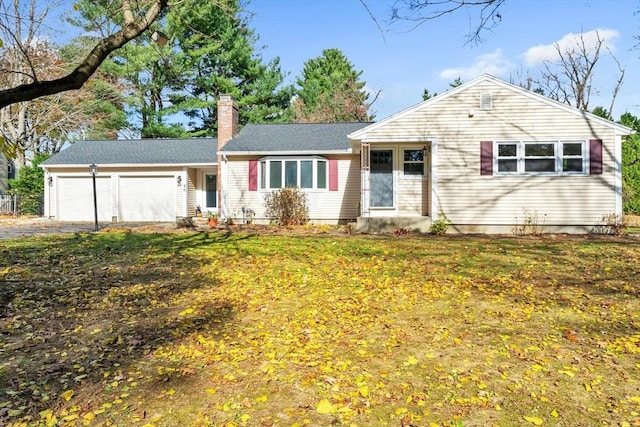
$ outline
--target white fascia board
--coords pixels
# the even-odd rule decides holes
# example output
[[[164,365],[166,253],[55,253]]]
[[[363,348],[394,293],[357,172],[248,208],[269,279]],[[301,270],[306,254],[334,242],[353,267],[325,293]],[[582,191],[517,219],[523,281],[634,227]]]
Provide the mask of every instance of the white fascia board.
[[[218,162],[213,162],[211,163],[156,163],[152,164],[148,163],[134,163],[130,164],[126,163],[108,164],[97,164],[98,168],[153,168],[160,167],[191,168],[195,167],[199,168],[216,166]],[[80,164],[77,163],[73,164],[49,164],[41,165],[42,169],[61,168],[88,168],[89,164]]]
[[[420,143],[425,142],[429,142],[434,141],[435,137],[424,136],[414,137],[409,137],[395,136],[393,137],[381,137],[363,138],[360,142],[367,143],[405,143],[418,142]]]
[[[285,156],[293,156],[316,155],[336,155],[353,154],[353,150],[350,148],[343,150],[306,150],[284,151],[221,151],[217,152],[218,155],[235,156],[272,156],[276,155]]]

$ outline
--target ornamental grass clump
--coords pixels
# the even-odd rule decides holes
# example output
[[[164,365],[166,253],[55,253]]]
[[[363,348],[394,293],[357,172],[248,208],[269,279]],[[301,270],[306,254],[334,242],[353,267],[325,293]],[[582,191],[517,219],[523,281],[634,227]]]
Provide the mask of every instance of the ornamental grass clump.
[[[269,193],[265,198],[266,216],[276,223],[283,226],[298,225],[303,225],[307,223],[309,219],[308,212],[307,198],[305,193],[296,187],[287,187]]]

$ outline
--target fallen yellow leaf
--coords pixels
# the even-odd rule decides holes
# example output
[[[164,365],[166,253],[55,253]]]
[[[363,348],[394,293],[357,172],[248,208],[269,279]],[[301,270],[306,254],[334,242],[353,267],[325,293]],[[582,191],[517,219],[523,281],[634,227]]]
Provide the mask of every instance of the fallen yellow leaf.
[[[69,401],[72,397],[74,393],[74,391],[72,390],[67,390],[61,394],[61,396],[65,401]]]
[[[363,397],[368,397],[369,395],[369,389],[367,385],[362,385],[364,386],[360,386],[358,390],[360,395]]]
[[[409,356],[407,361],[406,364],[407,365],[416,365],[418,362],[417,358],[415,356],[411,355],[412,356]]]
[[[537,426],[538,426],[542,425],[544,421],[543,420],[542,418],[534,416],[524,416],[524,419],[529,422]]]
[[[324,399],[320,401],[316,407],[316,411],[321,414],[327,414],[334,413],[336,410],[334,406],[326,399]]]

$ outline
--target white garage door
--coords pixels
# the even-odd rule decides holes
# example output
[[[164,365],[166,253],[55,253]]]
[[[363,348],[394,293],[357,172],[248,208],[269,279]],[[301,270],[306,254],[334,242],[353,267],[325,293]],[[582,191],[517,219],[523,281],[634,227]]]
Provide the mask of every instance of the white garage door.
[[[119,221],[175,221],[176,217],[176,182],[174,177],[170,176],[160,176],[126,177],[120,177],[119,194]]]
[[[92,177],[60,177],[57,182],[57,219],[63,221],[94,221],[94,205]],[[99,221],[111,221],[111,180],[109,176],[103,177],[96,177],[96,196],[98,211],[98,217]]]

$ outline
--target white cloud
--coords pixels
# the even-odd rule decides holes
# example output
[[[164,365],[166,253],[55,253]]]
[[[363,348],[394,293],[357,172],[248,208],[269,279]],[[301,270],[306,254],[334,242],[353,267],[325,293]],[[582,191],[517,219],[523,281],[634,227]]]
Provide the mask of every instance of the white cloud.
[[[608,48],[613,52],[615,49],[614,41],[619,37],[618,31],[610,29],[596,29],[582,33],[571,33],[567,34],[557,41],[547,45],[541,45],[535,46],[527,50],[524,54],[524,58],[526,66],[533,66],[541,63],[545,61],[554,60],[558,58],[556,47],[557,44],[562,52],[570,51],[576,48],[581,42],[581,36],[586,48],[590,50],[594,48],[599,37],[603,42],[603,48]]]
[[[501,49],[496,49],[494,52],[480,55],[481,56],[476,57],[474,63],[467,67],[447,68],[440,72],[440,77],[444,79],[450,79],[452,80],[459,77],[463,80],[469,80],[486,73],[496,76],[502,76],[508,73],[513,68],[513,64],[508,59],[504,58],[503,53]]]

